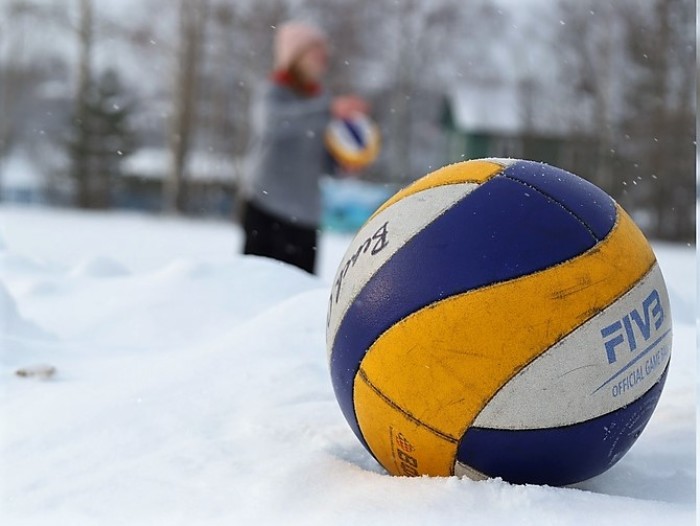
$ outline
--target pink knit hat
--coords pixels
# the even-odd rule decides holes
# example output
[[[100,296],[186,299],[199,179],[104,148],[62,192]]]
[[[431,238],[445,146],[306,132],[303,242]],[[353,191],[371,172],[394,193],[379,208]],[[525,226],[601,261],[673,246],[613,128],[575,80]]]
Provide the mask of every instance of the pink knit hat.
[[[299,56],[303,51],[314,44],[320,44],[327,45],[327,38],[324,32],[314,26],[298,21],[289,21],[279,26],[275,34],[274,49],[274,70],[287,70]]]

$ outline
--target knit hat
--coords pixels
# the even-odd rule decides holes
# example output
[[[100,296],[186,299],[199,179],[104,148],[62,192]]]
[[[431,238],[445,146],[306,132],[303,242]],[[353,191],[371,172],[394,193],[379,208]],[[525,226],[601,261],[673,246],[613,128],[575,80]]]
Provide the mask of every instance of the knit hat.
[[[274,47],[274,70],[287,70],[301,54],[305,50],[315,44],[320,44],[327,45],[327,38],[324,32],[314,26],[298,21],[289,21],[279,26],[275,34]]]

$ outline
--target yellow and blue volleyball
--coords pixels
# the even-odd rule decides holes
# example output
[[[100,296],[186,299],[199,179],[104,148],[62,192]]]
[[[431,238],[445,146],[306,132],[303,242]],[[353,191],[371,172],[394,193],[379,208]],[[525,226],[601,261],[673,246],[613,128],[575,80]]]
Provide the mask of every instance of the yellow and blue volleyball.
[[[324,138],[327,151],[340,166],[354,170],[363,169],[375,161],[380,151],[380,133],[378,127],[368,116],[359,113],[349,118],[335,118],[331,120],[326,129]]]
[[[332,383],[342,412],[362,444],[390,474],[398,475],[467,476],[474,479],[497,477],[515,483],[566,485],[593,477],[609,469],[628,451],[649,421],[662,391],[670,360],[672,336],[669,300],[663,277],[650,245],[624,210],[601,189],[566,171],[537,162],[505,159],[482,159],[445,166],[398,192],[376,211],[354,238],[335,276],[328,309],[327,338]]]

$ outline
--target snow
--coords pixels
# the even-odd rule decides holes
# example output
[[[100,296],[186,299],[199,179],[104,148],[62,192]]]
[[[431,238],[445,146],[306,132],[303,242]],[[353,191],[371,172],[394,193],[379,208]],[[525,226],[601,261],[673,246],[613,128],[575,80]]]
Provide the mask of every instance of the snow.
[[[474,132],[497,132],[509,134],[516,134],[521,132],[525,126],[519,110],[520,104],[517,90],[510,86],[503,84],[491,84],[481,85],[476,82],[453,90],[449,99],[454,113],[455,123],[459,130]]]
[[[22,153],[18,153],[8,157],[2,164],[0,175],[0,191],[5,192],[26,190],[27,191],[40,191],[44,189],[45,185],[45,181],[39,174],[35,166],[26,154]]]
[[[569,131],[567,125],[559,119],[553,117],[545,112],[538,112],[537,118],[531,122],[527,122],[526,109],[527,104],[520,89],[516,85],[501,81],[497,82],[474,82],[470,84],[463,84],[451,90],[448,99],[455,121],[455,125],[458,130],[473,133],[494,133],[513,136],[528,132],[556,136],[566,135]]]
[[[388,476],[357,441],[342,416],[333,395],[326,363],[325,312],[330,281],[350,237],[325,234],[321,242],[319,278],[263,258],[237,256],[242,238],[235,224],[115,213],[88,213],[0,206],[0,463],[0,524],[184,524],[413,524],[460,523],[480,525],[621,524],[683,525],[695,523],[695,404],[696,382],[695,297],[695,252],[691,247],[654,244],[670,289],[674,320],[674,353],[666,389],[651,423],[627,456],[606,474],[571,488],[516,486],[497,480],[478,482],[455,478],[400,478]],[[17,376],[19,368],[36,375]]]

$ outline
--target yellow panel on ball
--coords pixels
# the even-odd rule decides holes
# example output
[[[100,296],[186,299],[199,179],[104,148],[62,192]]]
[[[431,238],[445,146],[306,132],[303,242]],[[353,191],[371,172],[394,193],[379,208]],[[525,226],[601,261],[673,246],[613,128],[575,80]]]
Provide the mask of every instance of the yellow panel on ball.
[[[359,373],[354,386],[358,418],[362,421],[380,423],[376,430],[385,434],[381,440],[372,440],[372,453],[392,475],[415,476],[424,474],[438,476],[450,473],[457,446],[457,440],[437,433],[395,406],[368,382],[367,378]]]

